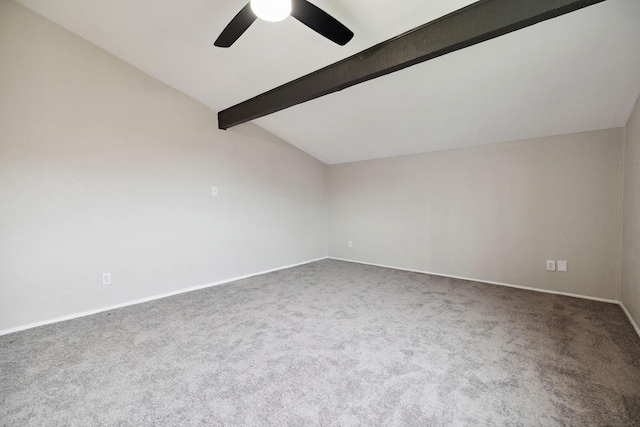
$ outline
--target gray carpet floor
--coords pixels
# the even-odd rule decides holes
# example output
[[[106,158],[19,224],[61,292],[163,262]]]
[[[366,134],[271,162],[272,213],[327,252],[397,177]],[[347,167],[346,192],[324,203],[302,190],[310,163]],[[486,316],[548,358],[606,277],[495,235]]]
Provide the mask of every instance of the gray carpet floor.
[[[189,426],[196,425],[219,426],[500,426],[640,426],[640,339],[617,305],[330,260],[322,261],[233,283],[0,337],[0,424],[4,426]]]

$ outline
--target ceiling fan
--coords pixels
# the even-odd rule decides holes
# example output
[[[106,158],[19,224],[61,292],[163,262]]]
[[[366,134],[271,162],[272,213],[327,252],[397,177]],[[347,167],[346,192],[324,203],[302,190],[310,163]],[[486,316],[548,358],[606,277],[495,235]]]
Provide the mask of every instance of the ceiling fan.
[[[252,0],[244,6],[225,28],[215,42],[214,45],[218,47],[230,47],[248,28],[257,18],[272,22],[281,21],[290,15],[318,33],[341,46],[345,45],[355,35],[348,28],[324,11],[306,0]]]

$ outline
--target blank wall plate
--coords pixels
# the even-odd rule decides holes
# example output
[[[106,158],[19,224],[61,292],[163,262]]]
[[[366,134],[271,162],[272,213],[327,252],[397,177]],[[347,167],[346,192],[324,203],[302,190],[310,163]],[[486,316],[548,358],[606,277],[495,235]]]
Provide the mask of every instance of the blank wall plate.
[[[547,271],[556,271],[556,268],[555,261],[551,260],[547,260],[546,263],[546,267]]]
[[[557,271],[562,272],[567,272],[568,270],[568,265],[567,261],[559,261],[561,260],[557,261]]]

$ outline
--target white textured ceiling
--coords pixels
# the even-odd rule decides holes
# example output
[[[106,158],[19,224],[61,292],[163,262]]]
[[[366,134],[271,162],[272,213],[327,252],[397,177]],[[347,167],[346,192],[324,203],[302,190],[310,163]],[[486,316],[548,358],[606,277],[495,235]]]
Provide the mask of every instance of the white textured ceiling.
[[[611,0],[522,30],[258,119],[254,123],[329,164],[623,126],[640,92],[640,0]],[[256,21],[230,49],[214,48],[213,42],[231,18],[246,4],[246,0],[17,0],[19,2],[166,83],[218,111],[332,63],[473,2],[466,0],[310,0],[345,24],[356,36],[345,48],[335,45],[292,18],[279,23]]]

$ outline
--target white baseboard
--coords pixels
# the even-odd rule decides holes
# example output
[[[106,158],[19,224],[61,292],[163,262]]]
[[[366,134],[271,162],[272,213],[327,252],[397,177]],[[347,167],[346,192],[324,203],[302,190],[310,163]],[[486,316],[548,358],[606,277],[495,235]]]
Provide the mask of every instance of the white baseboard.
[[[411,269],[379,264],[341,258],[328,256],[327,258],[335,260],[355,263],[393,269],[399,270],[452,278],[465,280],[484,283],[514,288],[532,291],[566,296],[608,303],[616,304],[620,306],[626,315],[637,334],[640,338],[640,329],[631,315],[622,302],[615,300],[570,293],[549,290],[498,282],[464,277],[444,274]]]
[[[619,304],[625,313],[627,317],[631,323],[637,334],[640,336],[640,329],[629,312],[621,301]]]
[[[336,260],[399,270],[452,278],[472,281],[514,288],[573,297],[610,303],[618,304],[622,308],[638,335],[640,336],[640,329],[626,308],[621,302],[614,300],[569,293],[548,290],[504,283],[457,276],[378,264],[340,258],[326,256],[324,257],[289,265],[245,275],[210,283],[188,288],[105,307],[93,310],[77,313],[40,322],[33,323],[0,331],[0,336],[37,327],[83,317],[99,313],[181,294],[224,284],[260,275],[291,268],[326,259],[332,259]]]
[[[372,263],[334,257],[330,256],[326,258],[342,261],[393,269],[445,277],[446,277],[484,283],[538,292],[561,295],[566,296],[602,302],[616,304],[620,306],[623,310],[637,334],[640,338],[640,329],[631,315],[622,302],[615,300],[589,296],[585,295],[562,292],[543,289],[498,282],[490,281],[451,275],[404,268]]]
[[[74,319],[116,309],[160,299],[184,293],[195,291],[236,281],[260,275],[291,268],[329,258],[323,257],[315,259],[271,269],[210,283],[188,288],[152,296],[96,309],[73,314],[48,320],[20,326],[4,330],[0,330],[0,336],[33,328],[46,325]]]
[[[619,301],[615,300],[589,296],[564,292],[556,291],[524,286],[485,280],[451,275],[426,271],[411,269],[379,264],[365,262],[354,260],[332,257],[330,256],[327,258],[336,260],[361,264],[374,266],[393,269],[404,271],[419,273],[452,278],[464,280],[484,283],[508,287],[545,293],[561,295],[590,300],[615,304],[619,304]]]

